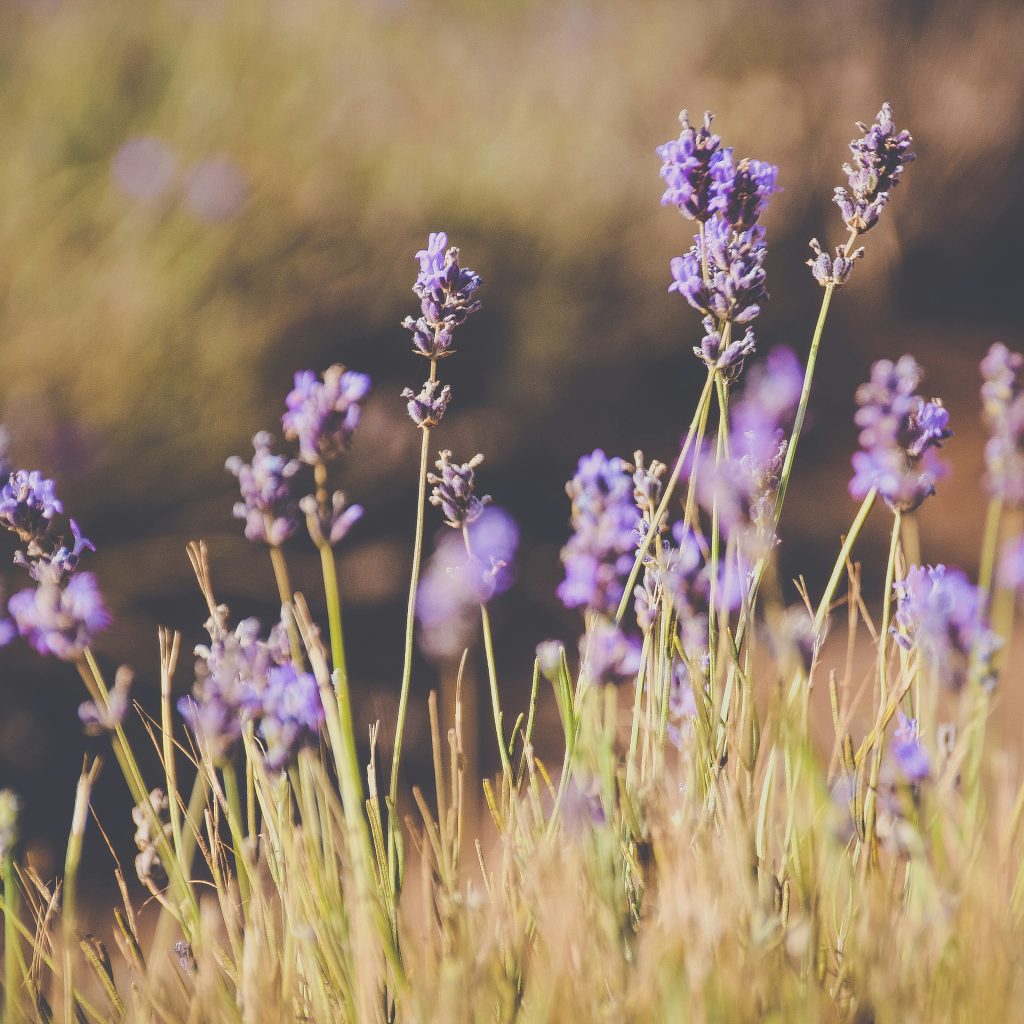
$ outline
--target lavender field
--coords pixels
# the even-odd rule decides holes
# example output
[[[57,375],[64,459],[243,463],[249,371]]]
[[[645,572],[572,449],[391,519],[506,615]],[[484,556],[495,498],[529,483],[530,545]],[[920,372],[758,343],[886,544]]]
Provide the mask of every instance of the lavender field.
[[[0,345],[5,367],[0,397],[0,836],[3,1021],[958,1021],[1023,1019],[1024,823],[1018,609],[1024,584],[1024,341],[1011,278],[1023,210],[1013,176],[1024,146],[1015,46],[1024,18],[1014,5],[749,5],[682,12],[675,4],[262,3],[163,1],[145,18],[116,1],[10,4],[0,54],[7,161],[0,173]]]

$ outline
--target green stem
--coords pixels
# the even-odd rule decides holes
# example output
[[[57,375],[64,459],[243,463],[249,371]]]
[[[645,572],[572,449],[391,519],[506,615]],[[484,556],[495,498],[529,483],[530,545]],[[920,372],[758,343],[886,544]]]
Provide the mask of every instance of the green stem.
[[[631,599],[633,591],[640,569],[654,539],[658,534],[658,528],[666,513],[685,461],[695,436],[700,421],[709,403],[714,380],[714,371],[709,371],[707,378],[685,440],[666,485],[662,499],[654,515],[653,520],[639,549],[614,619],[616,625],[620,622]]]
[[[2,864],[4,889],[4,1024],[19,1024],[24,1019],[22,1014],[20,992],[22,980],[19,962],[21,943],[17,928],[20,903],[20,893],[17,883],[12,851],[6,849]]]
[[[274,545],[269,547],[269,552],[282,609],[287,621],[287,627],[292,658],[297,667],[304,664],[301,642],[291,606],[293,594],[284,554],[278,546]]]
[[[243,815],[237,776],[234,766],[226,762],[222,768],[228,814],[228,824],[234,846],[234,859],[240,894],[243,905],[248,904],[250,897],[250,886],[244,848]]]
[[[998,543],[999,531],[1003,509],[1003,500],[999,497],[993,497],[988,504],[984,530],[979,573],[979,588],[987,598],[991,591]]]
[[[877,497],[877,488],[872,488],[864,499],[845,539],[832,571],[830,578],[817,608],[814,620],[814,629],[816,634],[820,632],[825,623],[833,597],[844,572],[854,546]]]

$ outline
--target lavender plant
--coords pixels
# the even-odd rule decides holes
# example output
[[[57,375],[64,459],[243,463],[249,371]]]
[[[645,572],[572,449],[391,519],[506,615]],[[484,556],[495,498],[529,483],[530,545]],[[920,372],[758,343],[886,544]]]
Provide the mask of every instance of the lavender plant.
[[[361,516],[330,478],[350,449],[370,381],[340,366],[297,373],[282,422],[288,451],[258,432],[251,463],[232,457],[246,538],[268,549],[282,613],[269,630],[219,604],[203,544],[187,549],[209,616],[187,694],[174,697],[181,637],[160,631],[160,715],[141,715],[161,759],[162,778],[149,778],[126,739],[133,677],[123,668],[110,688],[90,645],[111,622],[95,577],[78,566],[91,547],[43,474],[14,468],[1,444],[0,522],[17,543],[14,564],[30,583],[7,599],[0,638],[76,664],[88,691],[79,715],[94,743],[80,778],[61,883],[44,881],[20,850],[17,797],[0,790],[5,1021],[169,1021],[774,1020],[796,1021],[1015,1020],[1024,970],[1014,952],[1024,939],[1024,781],[986,735],[991,703],[1008,673],[1017,595],[1023,584],[1020,356],[997,344],[981,364],[987,490],[991,498],[977,584],[962,569],[921,563],[915,514],[948,470],[937,452],[952,436],[944,404],[919,393],[923,372],[912,356],[877,361],[855,396],[860,434],[848,492],[860,503],[821,596],[780,578],[780,523],[830,302],[865,252],[854,244],[876,225],[913,154],[886,104],[872,126],[862,125],[835,199],[850,237],[832,256],[814,241],[811,271],[825,291],[805,364],[786,348],[759,355],[750,326],[766,302],[764,212],[776,188],[777,169],[722,147],[709,115],[660,148],[665,202],[699,225],[691,249],[672,262],[672,286],[699,315],[706,381],[676,461],[584,454],[568,486],[570,525],[556,597],[582,624],[578,650],[555,639],[537,647],[530,696],[508,729],[499,693],[490,609],[514,583],[519,532],[511,516],[479,492],[480,454],[461,464],[445,449],[430,472],[430,443],[452,397],[436,373],[477,303],[479,280],[438,232],[418,254],[421,316],[404,321],[430,370],[422,389],[402,392],[422,441],[412,570],[397,721],[370,725],[370,761],[361,759],[349,687],[334,550]],[[108,744],[132,794],[136,877],[149,896],[139,908],[118,867],[123,901],[112,928],[119,959],[83,927],[76,888],[91,799]],[[435,695],[428,702],[433,792],[411,787],[416,814],[401,819],[401,759],[417,637],[426,656],[460,667],[450,730],[443,735]],[[488,817],[477,819],[468,772],[467,663],[479,619],[500,770],[481,784]],[[286,545],[311,542],[320,554],[328,623],[323,634],[288,576]],[[864,590],[854,552],[866,521],[884,502],[891,531],[881,594]],[[378,738],[393,725],[395,742],[386,787],[378,775]],[[428,504],[438,509],[440,533],[420,579]],[[544,717],[561,727],[554,745],[535,729]]]

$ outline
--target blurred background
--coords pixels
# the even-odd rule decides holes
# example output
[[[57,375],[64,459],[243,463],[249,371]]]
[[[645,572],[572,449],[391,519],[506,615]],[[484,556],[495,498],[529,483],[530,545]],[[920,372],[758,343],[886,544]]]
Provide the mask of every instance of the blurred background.
[[[483,279],[483,309],[460,334],[458,355],[441,366],[455,398],[436,440],[462,460],[484,451],[481,484],[522,523],[519,584],[494,610],[506,705],[523,707],[535,642],[553,635],[574,643],[581,623],[554,600],[569,512],[563,484],[585,450],[672,458],[705,373],[689,349],[699,338],[697,316],[667,289],[669,259],[688,248],[692,226],[661,205],[656,145],[678,134],[677,112],[714,109],[724,145],[779,165],[782,188],[768,215],[770,303],[757,325],[761,351],[783,342],[805,354],[821,295],[804,264],[812,235],[831,248],[846,236],[831,197],[857,120],[870,121],[885,98],[917,139],[917,156],[829,321],[811,413],[784,519],[785,567],[818,589],[856,507],[847,495],[854,390],[876,358],[911,351],[927,368],[926,390],[946,399],[957,436],[946,449],[955,469],[921,513],[924,558],[976,566],[983,509],[977,362],[993,340],[1024,347],[1019,298],[1024,142],[1024,8],[1019,2],[566,0],[0,0],[0,420],[12,431],[14,462],[55,477],[65,504],[99,548],[90,560],[117,620],[97,645],[104,665],[133,664],[139,701],[156,708],[156,625],[183,630],[179,690],[188,688],[205,612],[183,549],[190,538],[208,541],[217,596],[238,616],[275,617],[273,577],[265,551],[247,545],[230,511],[238,491],[223,462],[262,428],[276,429],[293,371],[340,362],[372,374],[375,388],[342,482],[368,514],[341,549],[340,568],[360,729],[376,718],[390,737],[398,692],[419,441],[398,393],[425,375],[398,321],[416,310],[413,255],[431,230],[445,229]],[[83,691],[73,668],[44,663],[16,644],[0,653],[0,786],[14,786],[26,800],[25,827],[42,870],[61,858],[84,739],[75,712]],[[409,778],[426,762],[424,696],[439,676],[419,661],[408,734]],[[286,552],[297,584],[319,608],[318,559],[299,539]],[[868,587],[879,575],[888,522],[879,511],[861,549]],[[127,792],[111,768],[98,789],[100,811],[124,820]]]

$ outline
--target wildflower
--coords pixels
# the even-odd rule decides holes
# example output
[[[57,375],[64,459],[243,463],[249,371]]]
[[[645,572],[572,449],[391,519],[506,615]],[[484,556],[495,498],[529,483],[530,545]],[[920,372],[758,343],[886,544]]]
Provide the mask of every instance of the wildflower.
[[[21,805],[17,796],[10,789],[1,789],[0,794],[0,861],[4,860],[11,855],[18,838],[17,821]]]
[[[297,506],[292,491],[291,479],[299,470],[300,462],[272,452],[274,438],[268,431],[260,431],[253,438],[254,455],[251,463],[245,463],[238,455],[227,459],[226,467],[239,481],[242,500],[234,505],[233,517],[245,520],[245,536],[250,541],[279,546],[292,535],[297,525]]]
[[[106,732],[113,732],[122,725],[130,705],[130,692],[133,681],[133,673],[125,665],[116,672],[114,685],[103,704],[93,701],[84,702],[79,706],[78,714],[87,735],[98,736]]]
[[[266,762],[271,770],[280,770],[292,760],[301,747],[315,743],[325,716],[318,685],[313,675],[307,672],[298,672],[291,663],[270,668],[261,701],[262,715],[258,731],[266,745]]]
[[[318,547],[333,546],[342,540],[364,513],[363,507],[357,504],[348,505],[344,492],[336,491],[332,494],[329,508],[320,509],[316,496],[306,495],[299,503],[299,508],[306,517],[307,525],[311,538]]]
[[[49,580],[41,581],[35,589],[22,590],[10,598],[8,608],[19,633],[41,654],[54,656],[69,661],[79,659],[92,642],[95,635],[109,625],[110,619],[93,575],[89,573],[82,573],[71,578],[64,587]]]
[[[513,561],[519,540],[519,529],[512,517],[503,509],[490,505],[467,527],[468,545],[461,536],[445,532],[427,565],[417,594],[416,613],[420,628],[420,641],[425,651],[433,658],[456,657],[470,644],[475,627],[473,612],[510,587],[514,578]]]
[[[710,216],[709,205],[711,197],[711,167],[719,156],[720,138],[711,132],[712,115],[710,111],[705,113],[702,127],[695,128],[689,123],[688,114],[684,109],[679,117],[682,130],[678,139],[669,141],[656,149],[657,154],[662,160],[660,175],[666,185],[661,201],[662,205],[675,205],[685,217],[704,222]]]
[[[910,150],[913,140],[908,130],[897,131],[893,122],[891,104],[884,103],[875,123],[869,127],[860,121],[856,125],[863,135],[850,143],[851,161],[842,167],[848,177],[849,190],[837,186],[834,199],[848,227],[859,233],[864,233],[876,224],[879,216],[889,198],[891,190],[898,185],[906,165],[916,158]]]
[[[29,542],[25,551],[16,551],[13,562],[24,567],[32,578],[38,582],[48,581],[57,584],[64,584],[77,569],[82,553],[86,550],[95,552],[95,545],[83,535],[75,519],[69,519],[68,523],[71,531],[71,539],[62,536],[49,551],[49,537],[39,540],[34,539]]]
[[[671,259],[670,266],[674,280],[668,291],[677,291],[697,311],[720,322],[746,323],[757,317],[767,296],[763,264],[765,256],[764,229],[757,225],[744,232],[734,233],[726,221],[716,218],[706,223],[704,237],[698,236],[687,254]],[[703,277],[703,262],[706,256],[708,267],[708,280]]]
[[[665,567],[663,577],[663,589],[670,599],[679,623],[682,646],[688,657],[702,661],[707,653],[710,578],[700,545],[692,529],[682,523],[676,523],[671,530],[675,546],[667,545],[665,549]]]
[[[250,618],[241,621],[233,632],[227,632],[211,620],[206,626],[211,636],[211,644],[196,646],[196,676],[192,692],[178,702],[178,708],[186,722],[217,763],[229,757],[242,732],[243,722],[258,716],[269,672],[281,656],[279,648],[261,641],[259,620]]]
[[[1018,506],[1024,503],[1024,381],[1021,374],[1024,358],[1021,354],[1012,352],[1002,343],[994,343],[980,365],[984,382],[981,389],[984,419],[989,432],[989,438],[985,446],[986,486],[991,495],[1002,500],[1009,505]]]
[[[421,314],[420,318],[406,317],[401,325],[412,332],[414,351],[428,358],[439,359],[452,354],[451,345],[455,329],[480,308],[480,302],[472,297],[482,283],[476,272],[461,267],[459,263],[459,249],[448,245],[448,236],[443,231],[429,234],[427,247],[415,254],[421,268],[412,289],[421,300]]]
[[[447,524],[456,530],[475,521],[482,513],[485,507],[491,500],[490,496],[475,497],[475,470],[483,461],[483,454],[477,454],[468,463],[460,464],[451,462],[451,450],[442,450],[436,463],[438,474],[429,473],[426,480],[434,486],[429,501],[442,510]]]
[[[765,209],[772,194],[778,191],[776,184],[778,167],[764,161],[745,159],[734,162],[731,147],[719,151],[721,157],[711,163],[710,170],[711,178],[709,212],[720,215],[733,230],[740,232],[753,227]]]
[[[1024,585],[1024,537],[1018,537],[1006,545],[1000,558],[999,571],[999,581],[1003,586],[1013,589],[1021,589]]]
[[[920,739],[918,721],[909,718],[901,711],[897,711],[898,722],[890,749],[897,766],[908,783],[918,783],[928,778],[931,773],[931,765],[929,756]]]
[[[293,389],[286,398],[287,410],[281,419],[287,439],[298,441],[300,458],[310,464],[326,463],[342,454],[347,448],[360,419],[362,401],[369,392],[370,380],[365,374],[346,370],[342,365],[334,365],[325,370],[320,380],[311,370],[301,371],[295,374]]]
[[[583,674],[593,683],[619,683],[634,678],[640,666],[641,645],[636,638],[626,635],[618,626],[606,621],[597,621],[580,640],[580,655]]]
[[[858,387],[856,398],[859,408],[854,419],[861,429],[859,437],[861,448],[853,457],[854,476],[849,486],[853,498],[864,498],[873,486],[893,510],[914,511],[934,491],[936,482],[947,469],[934,450],[953,433],[948,429],[948,413],[939,400],[926,401],[915,392],[921,378],[921,370],[912,356],[903,356],[897,363],[882,359],[872,366],[871,381]]]
[[[579,460],[576,474],[566,487],[572,502],[571,519],[573,534],[560,553],[565,570],[565,578],[558,588],[558,595],[566,607],[580,607],[606,615],[614,615],[632,566],[636,547],[635,534],[640,518],[634,503],[632,482],[627,465],[617,457],[608,458],[602,450],[598,449]]]
[[[653,519],[661,499],[663,488],[663,479],[668,467],[660,461],[652,460],[649,465],[645,466],[642,452],[637,450],[634,454],[635,468],[633,474],[635,504],[648,523]],[[664,530],[664,522],[658,525]]]
[[[0,525],[17,534],[25,543],[41,539],[47,530],[52,519],[63,512],[63,503],[56,497],[54,481],[45,478],[37,471],[18,470],[11,475],[0,491]]]
[[[990,627],[985,614],[985,599],[980,589],[971,584],[963,571],[937,566],[911,566],[904,579],[894,584],[897,603],[893,632],[899,644],[907,650],[917,649],[929,668],[944,682],[959,689],[969,678],[987,686],[993,681],[992,656],[1001,644],[998,636]]]
[[[698,712],[696,700],[690,678],[689,671],[683,661],[677,659],[673,663],[669,689],[668,720],[666,734],[669,741],[677,750],[682,750],[691,731]]]
[[[401,397],[408,399],[407,407],[409,415],[417,426],[423,428],[432,428],[438,426],[445,412],[451,396],[451,388],[446,385],[438,392],[441,383],[436,380],[429,380],[423,383],[421,391],[417,394],[407,387],[401,392]]]
[[[150,888],[162,888],[167,882],[167,874],[159,852],[158,835],[162,834],[165,841],[169,842],[172,835],[172,828],[169,821],[169,804],[167,796],[162,789],[156,788],[132,810],[132,818],[136,826],[134,838],[139,851],[135,861],[136,871],[140,881]]]
[[[824,287],[830,285],[838,287],[846,283],[853,269],[855,261],[863,257],[865,248],[859,247],[848,255],[845,246],[837,246],[834,260],[823,250],[816,238],[809,242],[815,256],[807,262],[816,281]]]

